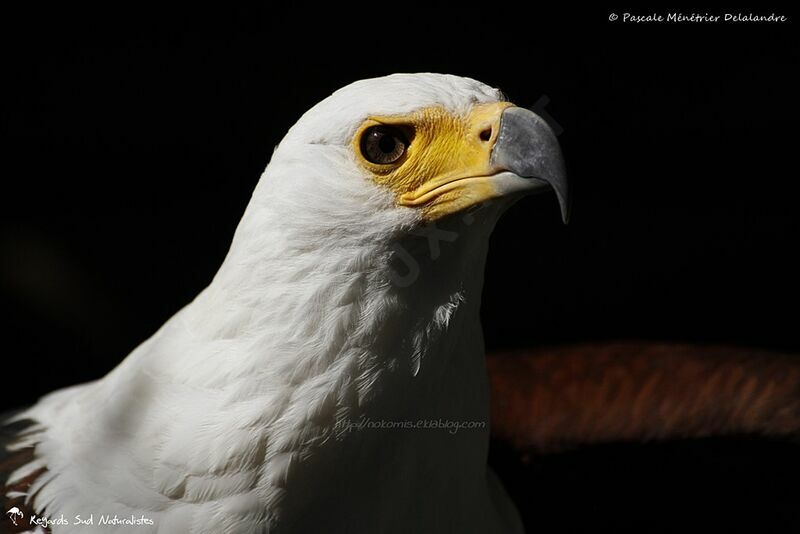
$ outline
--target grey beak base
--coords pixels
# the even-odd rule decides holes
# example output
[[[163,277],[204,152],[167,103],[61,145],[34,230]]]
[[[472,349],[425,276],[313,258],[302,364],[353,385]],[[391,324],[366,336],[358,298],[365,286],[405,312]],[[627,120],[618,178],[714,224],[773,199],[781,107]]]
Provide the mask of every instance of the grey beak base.
[[[499,133],[491,155],[493,167],[499,171],[507,171],[533,182],[547,182],[557,195],[564,223],[568,223],[570,207],[570,193],[562,154],[555,134],[543,119],[531,111],[520,107],[509,107],[502,113]],[[531,182],[531,191],[538,188]]]

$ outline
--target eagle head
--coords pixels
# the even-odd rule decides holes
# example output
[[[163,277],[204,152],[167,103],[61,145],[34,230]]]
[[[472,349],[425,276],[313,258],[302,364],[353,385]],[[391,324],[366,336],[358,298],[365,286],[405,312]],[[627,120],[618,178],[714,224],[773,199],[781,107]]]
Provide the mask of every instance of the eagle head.
[[[558,196],[564,221],[568,220],[569,192],[559,146],[551,128],[532,111],[512,105],[500,91],[470,78],[428,73],[424,74],[398,74],[355,82],[333,93],[305,113],[279,144],[253,198],[275,199],[273,208],[283,212],[282,222],[298,217],[308,229],[309,218],[319,222],[314,231],[365,235],[354,226],[396,231],[444,219],[473,208],[493,203],[504,208],[522,195],[552,189]]]

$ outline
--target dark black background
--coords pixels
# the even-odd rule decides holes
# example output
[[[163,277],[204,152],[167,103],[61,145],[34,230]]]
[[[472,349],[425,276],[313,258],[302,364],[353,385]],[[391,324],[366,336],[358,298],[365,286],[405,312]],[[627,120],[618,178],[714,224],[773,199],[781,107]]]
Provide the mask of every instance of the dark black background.
[[[228,10],[34,8],[5,12],[2,23],[2,222],[0,226],[0,335],[4,364],[2,407],[24,406],[51,389],[101,377],[208,283],[227,250],[232,233],[274,145],[305,109],[352,80],[400,71],[437,71],[469,76],[502,88],[517,104],[532,105],[544,95],[551,101],[545,108],[563,130],[560,138],[575,187],[572,222],[562,227],[553,197],[525,198],[504,217],[492,238],[482,316],[489,349],[621,338],[727,343],[799,352],[797,303],[800,296],[798,242],[798,49],[796,21],[780,24],[627,24],[608,21],[608,13],[627,9],[492,5],[467,7],[451,3],[424,7],[396,2],[348,9],[338,6]],[[567,488],[603,486],[552,467],[538,476]],[[604,511],[574,515],[574,503],[556,511],[548,500],[550,517],[596,525]],[[643,468],[616,450],[601,460],[623,462],[601,474]]]

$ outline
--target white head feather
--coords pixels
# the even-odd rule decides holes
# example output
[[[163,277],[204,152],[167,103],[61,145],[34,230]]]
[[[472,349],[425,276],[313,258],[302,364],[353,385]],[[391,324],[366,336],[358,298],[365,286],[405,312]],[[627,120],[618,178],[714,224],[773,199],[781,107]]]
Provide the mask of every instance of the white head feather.
[[[131,514],[153,518],[153,527],[137,527],[136,532],[295,532],[318,528],[331,532],[443,531],[443,524],[486,532],[499,525],[487,488],[485,468],[488,404],[478,311],[486,242],[498,210],[486,209],[472,221],[452,220],[436,231],[458,231],[456,241],[443,244],[440,257],[433,259],[427,237],[420,237],[418,211],[397,205],[391,192],[369,180],[352,155],[351,139],[366,116],[406,113],[435,104],[459,113],[476,104],[500,100],[499,92],[471,79],[435,74],[404,74],[357,82],[336,92],[304,114],[278,146],[235,233],[229,253],[210,286],[102,380],[50,394],[23,415],[40,422],[41,432],[35,435],[37,461],[49,470],[31,489],[35,507],[46,515]],[[482,421],[485,428],[456,433],[432,430],[347,432],[346,421],[375,420],[461,419]],[[79,532],[81,526],[55,526],[54,532]]]

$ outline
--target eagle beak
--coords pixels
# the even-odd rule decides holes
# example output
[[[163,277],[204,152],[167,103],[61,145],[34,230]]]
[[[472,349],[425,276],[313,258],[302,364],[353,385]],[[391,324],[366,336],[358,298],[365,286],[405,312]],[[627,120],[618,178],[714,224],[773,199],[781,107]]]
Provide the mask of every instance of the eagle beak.
[[[491,156],[491,165],[495,170],[504,175],[498,177],[498,186],[503,195],[524,194],[539,192],[552,188],[557,195],[564,224],[568,223],[570,207],[570,193],[562,154],[555,134],[543,119],[531,111],[518,107],[508,107],[502,112],[499,131]]]

